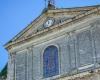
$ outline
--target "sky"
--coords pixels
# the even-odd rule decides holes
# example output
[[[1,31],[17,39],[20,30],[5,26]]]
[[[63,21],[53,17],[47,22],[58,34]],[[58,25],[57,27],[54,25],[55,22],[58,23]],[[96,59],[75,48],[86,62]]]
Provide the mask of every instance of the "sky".
[[[2,70],[6,63],[7,63],[9,54],[6,49],[5,49],[3,45],[11,39],[17,34],[31,22],[40,15],[42,11],[45,7],[45,3],[44,1],[46,0],[0,0],[0,71]],[[100,4],[100,0],[55,0],[55,4],[57,8],[63,8],[78,7],[85,6],[98,5]]]

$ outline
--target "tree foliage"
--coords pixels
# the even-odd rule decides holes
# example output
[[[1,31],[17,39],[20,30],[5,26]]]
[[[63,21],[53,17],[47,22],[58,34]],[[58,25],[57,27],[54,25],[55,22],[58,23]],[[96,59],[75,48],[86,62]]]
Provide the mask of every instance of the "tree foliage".
[[[6,78],[7,76],[7,64],[6,64],[2,71],[0,73],[0,77]]]

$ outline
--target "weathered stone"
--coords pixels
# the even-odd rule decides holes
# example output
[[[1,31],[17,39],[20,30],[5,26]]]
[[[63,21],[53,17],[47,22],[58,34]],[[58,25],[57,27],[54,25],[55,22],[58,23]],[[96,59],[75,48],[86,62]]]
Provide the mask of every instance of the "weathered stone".
[[[100,64],[100,17],[97,13],[99,9],[99,7],[97,10],[97,6],[93,6],[95,7],[87,8],[89,7],[83,8],[72,9],[52,10],[47,12],[42,15],[35,21],[30,25],[20,34],[9,43],[6,46],[6,47],[10,53],[10,57],[8,67],[8,76],[7,80],[99,80],[100,78],[100,70],[99,72]],[[44,70],[43,70],[45,65],[51,66],[49,62],[48,58],[50,59],[52,65],[58,65],[57,68],[59,68],[59,69],[58,73],[53,76],[47,77],[43,76],[44,72]],[[50,54],[52,53],[52,50],[47,53],[49,53],[48,57],[44,57],[43,58],[44,52],[46,49],[50,49],[46,47],[51,47],[49,46],[54,46],[57,48],[58,54],[58,55],[52,58],[49,58],[54,54]],[[44,28],[45,21],[49,19],[47,18],[53,18],[55,19],[55,23],[51,26],[47,28]],[[55,73],[52,71],[56,71],[57,70],[52,70],[51,68],[47,68],[47,70],[50,69],[49,71],[51,70],[51,73]],[[44,58],[47,58],[45,63],[49,63],[48,64],[44,64]],[[58,59],[57,63],[54,59]],[[14,53],[15,55],[16,56],[12,57]],[[62,15],[62,14],[64,14],[63,18]],[[52,61],[55,61],[55,62],[52,63]],[[48,12],[48,16],[46,15]]]

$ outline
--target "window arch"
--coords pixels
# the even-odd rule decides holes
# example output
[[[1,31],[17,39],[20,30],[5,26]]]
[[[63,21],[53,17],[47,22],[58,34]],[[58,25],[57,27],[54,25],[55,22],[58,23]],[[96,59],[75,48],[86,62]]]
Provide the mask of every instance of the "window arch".
[[[43,75],[45,78],[54,76],[59,74],[59,70],[58,57],[58,48],[57,47],[52,45],[52,46],[47,47],[44,51],[43,58]]]

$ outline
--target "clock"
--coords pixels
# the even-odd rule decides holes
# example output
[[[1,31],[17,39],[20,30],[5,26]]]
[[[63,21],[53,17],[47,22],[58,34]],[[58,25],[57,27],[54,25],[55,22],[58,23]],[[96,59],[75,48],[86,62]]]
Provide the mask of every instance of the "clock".
[[[49,18],[49,20],[48,18],[44,24],[45,29],[46,28],[52,26],[54,22],[54,19],[53,18]]]

